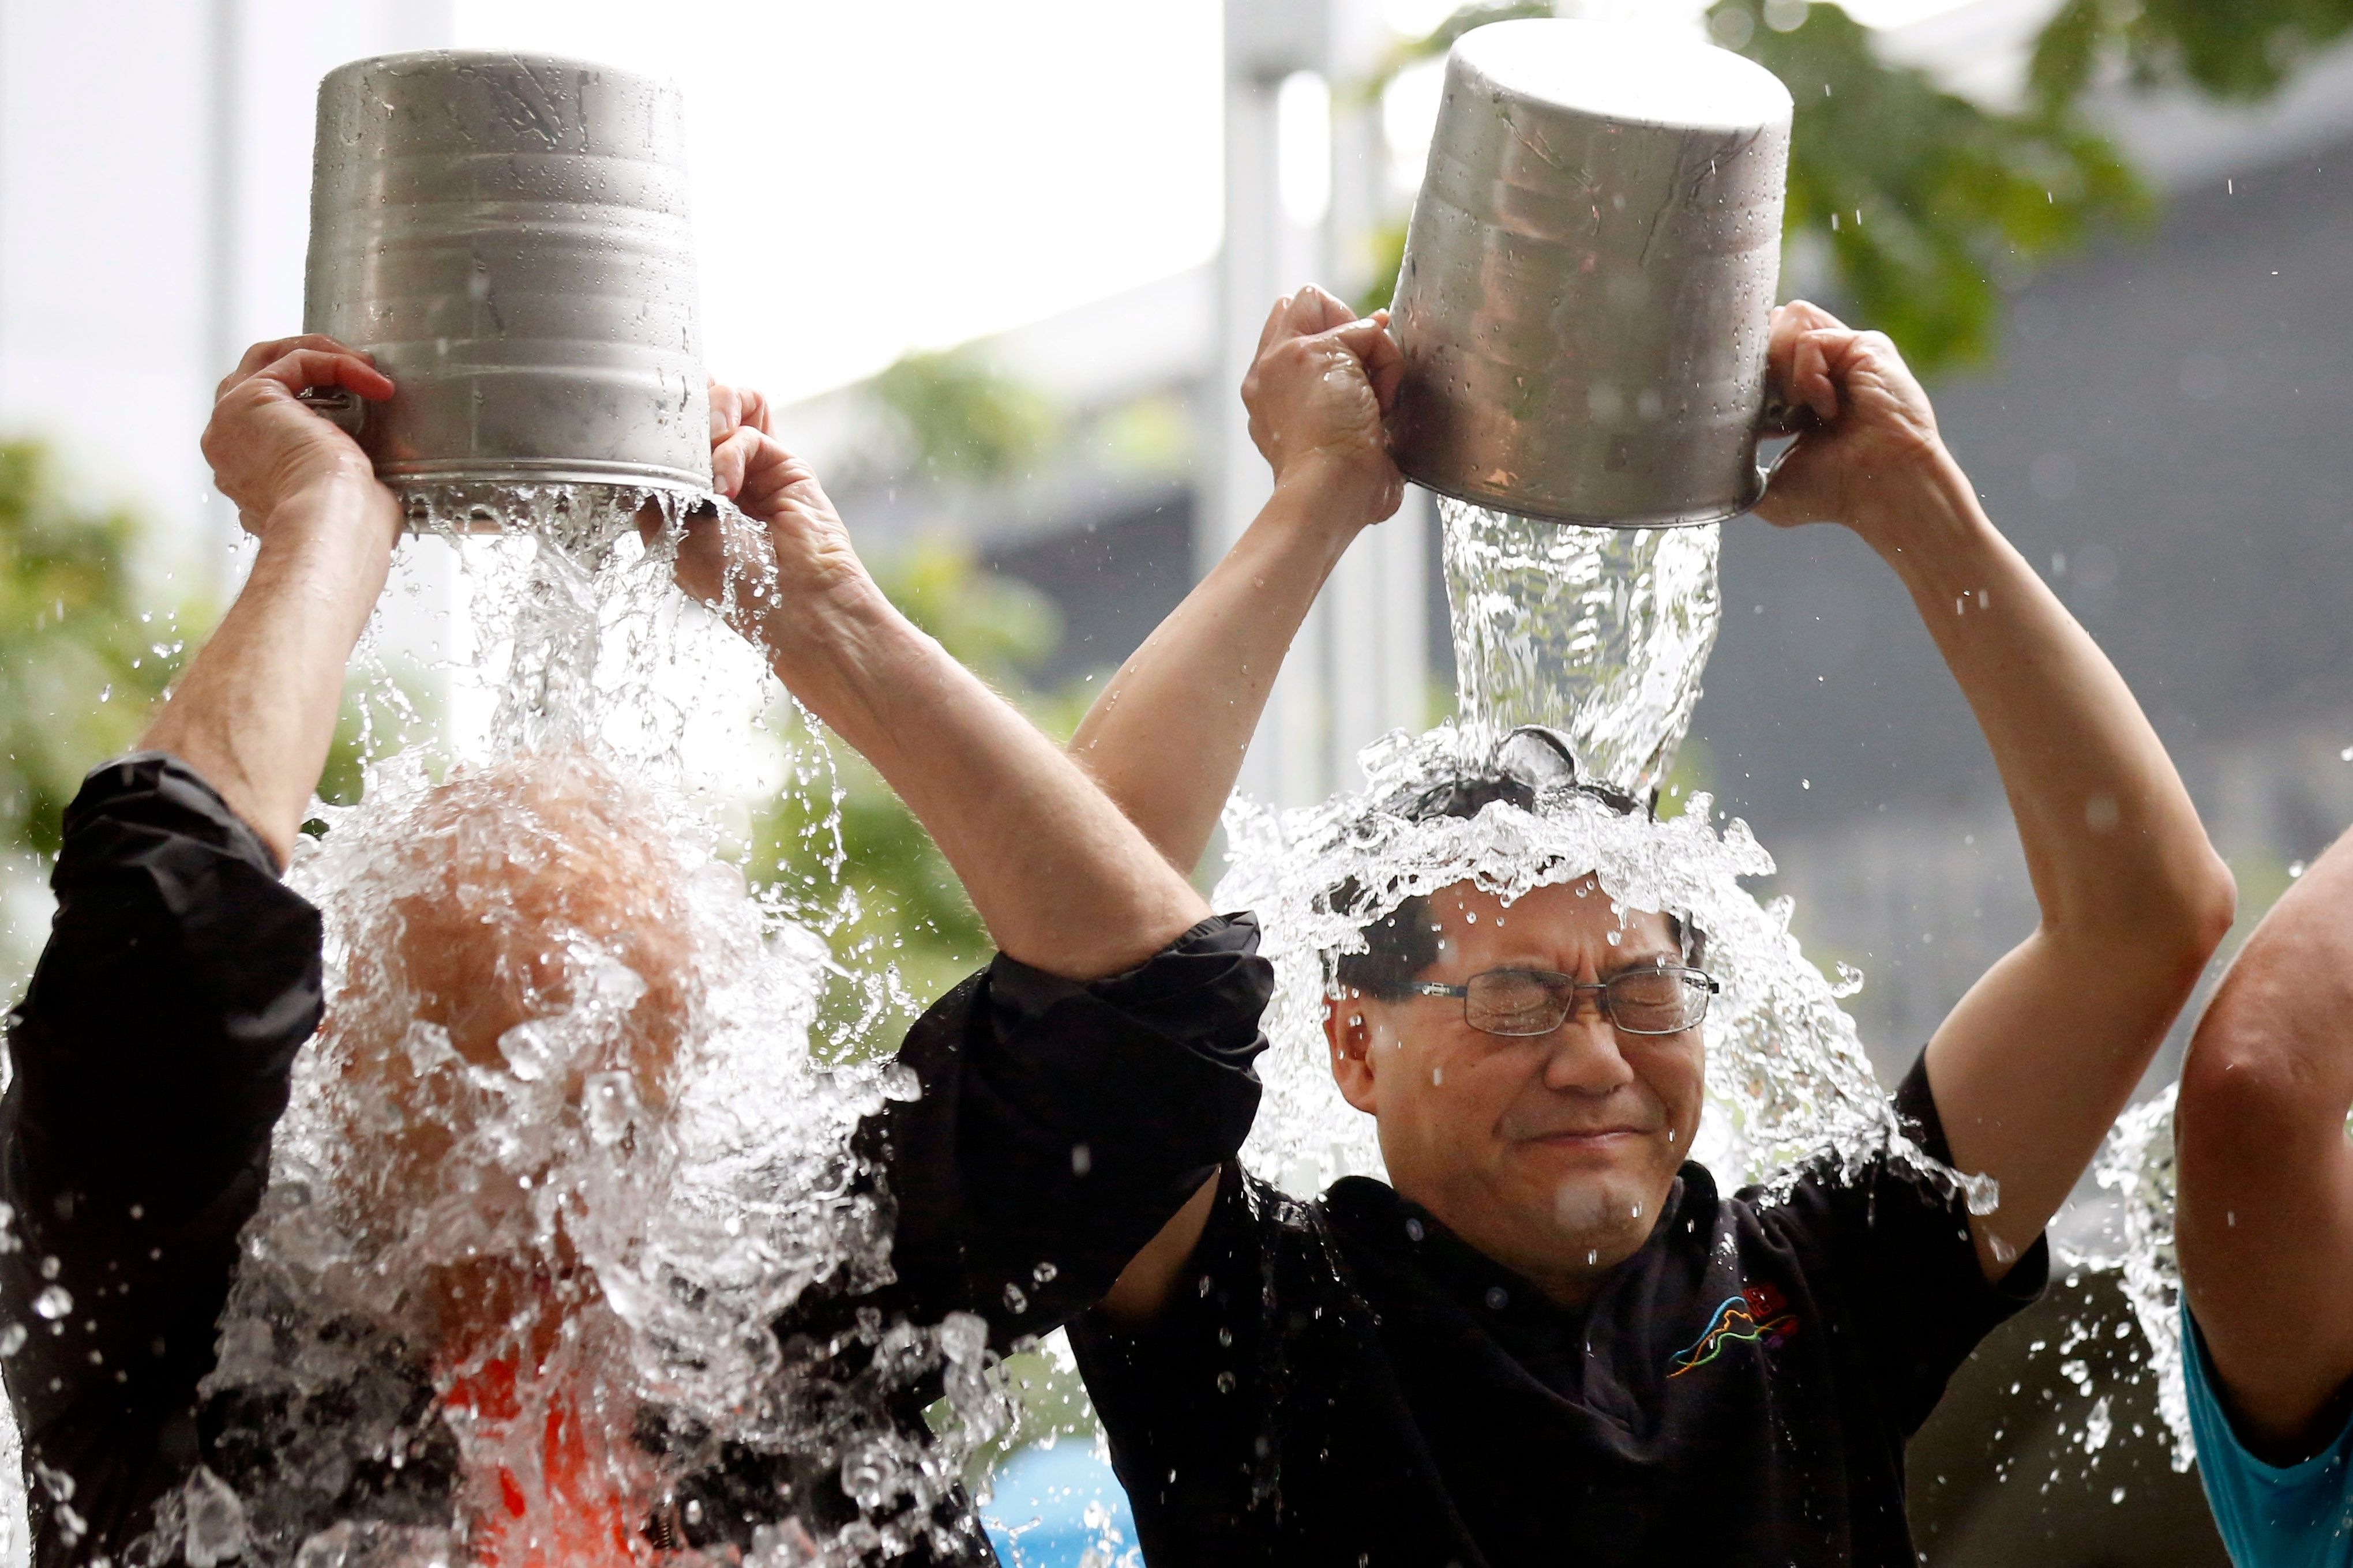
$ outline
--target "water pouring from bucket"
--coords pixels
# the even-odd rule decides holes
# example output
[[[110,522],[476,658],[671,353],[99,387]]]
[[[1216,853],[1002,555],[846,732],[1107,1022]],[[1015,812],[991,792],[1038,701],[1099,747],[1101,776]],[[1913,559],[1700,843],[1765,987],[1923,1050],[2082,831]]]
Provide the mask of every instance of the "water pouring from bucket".
[[[1792,104],[1785,86],[1762,68],[1722,49],[1635,26],[1528,18],[1473,29],[1452,48],[1423,184],[1412,217],[1390,324],[1406,366],[1388,429],[1398,468],[1440,496],[1463,741],[1476,751],[1527,722],[1559,727],[1589,773],[1640,796],[1662,787],[1688,726],[1718,622],[1716,523],[1755,506],[1769,477],[1757,459],[1759,438],[1797,427],[1767,391],[1767,342],[1778,277]]]

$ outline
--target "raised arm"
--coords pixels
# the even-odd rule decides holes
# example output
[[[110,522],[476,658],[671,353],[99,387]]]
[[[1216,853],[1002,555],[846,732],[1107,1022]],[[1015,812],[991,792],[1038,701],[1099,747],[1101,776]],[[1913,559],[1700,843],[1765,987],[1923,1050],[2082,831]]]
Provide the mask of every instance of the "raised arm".
[[[385,584],[400,524],[399,506],[352,438],[296,400],[304,387],[341,387],[373,400],[391,396],[393,384],[364,356],[326,337],[309,336],[255,345],[221,387],[203,446],[218,485],[260,544],[247,583],[148,731],[143,747],[174,754],[202,775],[285,865],[328,756],[343,691],[345,664]]]
[[[1777,378],[1824,422],[1789,455],[1759,512],[1778,523],[1840,521],[1860,533],[1899,575],[1974,712],[2003,777],[2040,910],[2039,926],[1968,991],[1931,1038],[1927,1075],[1957,1165],[2000,1181],[2000,1207],[1971,1221],[1982,1266],[1996,1279],[2035,1238],[2072,1189],[2232,921],[2235,890],[2162,746],[2116,671],[2039,576],[1996,530],[1937,432],[1929,404],[1885,337],[1852,331],[1818,308],[1798,303],[1776,313],[1771,353]]]
[[[1208,842],[1290,643],[1335,563],[1360,529],[1396,511],[1403,482],[1383,447],[1381,421],[1402,370],[1381,316],[1359,321],[1335,297],[1311,286],[1275,304],[1242,391],[1253,439],[1274,470],[1274,492],[1241,539],[1118,671],[1082,721],[1070,746],[1072,753],[1171,864],[1189,873]]]
[[[40,1562],[117,1560],[151,1524],[151,1505],[184,1481],[189,1458],[162,1435],[189,1422],[237,1255],[237,1235],[258,1204],[295,1055],[321,1016],[318,913],[278,879],[329,745],[345,659],[382,583],[398,518],[350,439],[294,401],[303,385],[337,385],[376,397],[391,388],[363,359],[322,338],[259,345],[222,387],[205,443],[218,480],[262,542],[250,579],[145,738],[150,752],[94,769],[66,815],[50,934],[24,1001],[7,1019],[13,1077],[0,1108],[0,1184],[13,1244],[0,1254],[0,1319],[33,1331],[3,1366],[36,1486],[28,1503]]]
[[[2256,1455],[2282,1465],[2302,1459],[2334,1434],[2321,1427],[2343,1421],[2342,1394],[2353,1377],[2353,1324],[2340,1304],[2353,1282],[2353,1148],[2345,1131],[2353,1098],[2353,835],[2347,835],[2295,882],[2249,938],[2200,1021],[2182,1068],[2177,1112],[2179,1163],[2177,1241],[2185,1292],[2215,1372],[2227,1389],[2241,1438]]]
[[[954,868],[999,950],[1030,966],[1067,979],[1092,980],[1126,971],[1157,952],[1207,915],[1202,900],[1058,747],[899,613],[871,579],[812,471],[773,438],[766,404],[755,394],[712,388],[716,480],[753,522],[729,531],[710,518],[692,523],[680,553],[681,582],[714,604],[766,654],[776,674],[810,710],[866,757],[929,830]]]

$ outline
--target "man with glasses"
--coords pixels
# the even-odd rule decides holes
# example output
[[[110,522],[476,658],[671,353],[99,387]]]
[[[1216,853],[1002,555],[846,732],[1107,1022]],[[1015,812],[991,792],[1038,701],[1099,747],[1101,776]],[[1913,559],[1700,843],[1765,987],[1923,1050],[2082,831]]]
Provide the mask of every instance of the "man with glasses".
[[[1708,936],[1681,910],[1616,910],[1582,865],[1528,866],[1535,889],[1507,903],[1464,879],[1369,921],[1363,951],[1333,955],[1324,1030],[1340,1092],[1376,1121],[1388,1181],[1351,1176],[1302,1203],[1239,1169],[1241,1100],[1185,1091],[1178,1051],[1038,1059],[963,1100],[967,1126],[1034,1129],[1005,1148],[1064,1147],[1080,1172],[1116,1151],[1137,1201],[1046,1202],[1032,1173],[963,1161],[966,1191],[1068,1237],[1092,1223],[1115,1251],[1146,1230],[1138,1170],[1176,1168],[1156,1151],[1218,1123],[1227,1154],[1140,1247],[1071,1336],[1152,1564],[1915,1563],[1904,1510],[1904,1447],[1971,1347],[2044,1282],[2043,1228],[2082,1172],[2231,921],[2235,893],[2158,740],[2106,658],[1985,516],[1892,344],[1802,304],[1777,311],[1768,351],[1774,381],[1820,419],[1785,462],[1762,512],[1773,522],[1841,521],[1890,563],[1971,703],[2007,785],[2042,919],[1956,1006],[1893,1097],[1909,1134],[1938,1160],[1999,1182],[1999,1204],[1980,1215],[1888,1153],[1799,1171],[1783,1194],[1723,1193],[1689,1154],[1702,1112]],[[1402,484],[1381,439],[1400,363],[1384,326],[1311,288],[1276,306],[1242,394],[1276,484],[1260,519],[1104,690],[1071,749],[1153,843],[1180,868],[1203,852],[1290,640],[1346,543],[1398,505]],[[1549,810],[1577,778],[1559,736],[1522,731],[1475,773],[1391,806],[1399,818],[1473,817],[1499,804]],[[927,1116],[951,1116],[955,1084],[935,1064],[925,1070]],[[1643,807],[1586,785],[1607,811]]]

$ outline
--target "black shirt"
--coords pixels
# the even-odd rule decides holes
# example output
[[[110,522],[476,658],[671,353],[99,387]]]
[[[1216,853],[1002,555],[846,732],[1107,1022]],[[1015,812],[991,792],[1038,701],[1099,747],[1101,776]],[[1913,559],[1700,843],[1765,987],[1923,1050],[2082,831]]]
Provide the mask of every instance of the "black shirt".
[[[1650,1239],[1582,1312],[1560,1308],[1380,1182],[1349,1177],[1307,1204],[1229,1168],[1194,1265],[1164,1316],[1136,1333],[1088,1316],[1071,1335],[1151,1563],[1415,1568],[1706,1563],[1718,1568],[1915,1564],[1904,1510],[1904,1447],[1976,1342],[2040,1290],[2048,1265],[2041,1241],[1999,1287],[1984,1280],[1961,1206],[1881,1157],[1851,1182],[1812,1168],[1779,1203],[1749,1190],[1724,1199],[1704,1167],[1686,1163]],[[1916,1065],[1897,1093],[1897,1107],[1931,1153],[1946,1152],[1925,1070]]]
[[[233,1393],[199,1399],[246,1225],[264,1200],[270,1136],[287,1104],[293,1059],[322,1017],[321,919],[279,880],[272,856],[198,775],[173,759],[150,753],[95,770],[66,816],[52,932],[25,1000],[7,1021],[14,1075],[0,1111],[0,1187],[11,1247],[0,1253],[0,1321],[31,1331],[1,1364],[24,1437],[36,1559],[43,1567],[123,1557],[201,1462],[244,1493],[258,1543],[285,1550],[339,1520],[447,1525],[456,1492],[456,1451],[436,1412],[422,1355],[354,1322],[346,1373],[312,1403],[395,1411],[417,1439],[402,1462],[335,1452],[272,1398]],[[1271,982],[1245,918],[1207,920],[1132,973],[1083,985],[998,957],[918,1020],[902,1049],[929,1089],[922,1101],[894,1104],[859,1131],[898,1210],[892,1286],[859,1295],[812,1289],[776,1329],[787,1357],[858,1355],[861,1307],[934,1323],[951,1310],[979,1310],[1001,1352],[1100,1298],[1132,1255],[1240,1142],[1257,1100],[1258,1020]],[[648,1531],[660,1544],[749,1546],[756,1524],[792,1516],[829,1527],[850,1515],[834,1467],[718,1444],[670,1413],[645,1411],[634,1435],[651,1449],[700,1461]],[[1187,1112],[1137,1136],[1100,1138],[1101,1117],[1056,1099],[1064,1083],[1109,1074],[1187,1097]],[[944,1505],[956,1546],[910,1561],[994,1561],[960,1491]],[[894,1414],[917,1426],[936,1384],[901,1390]]]
[[[1068,1321],[1154,1568],[1183,1564],[1907,1563],[1902,1447],[1976,1341],[2040,1289],[2041,1244],[1996,1288],[1983,1280],[1958,1204],[1880,1161],[1852,1180],[1809,1171],[1784,1202],[1718,1194],[1705,1170],[1688,1164],[1655,1233],[1585,1313],[1559,1310],[1381,1184],[1352,1178],[1306,1204],[1239,1173],[1231,1163],[1257,1106],[1257,1016],[1270,988],[1250,923],[1208,921],[1129,976],[1078,986],[1000,958],[925,1015],[902,1049],[923,1087],[860,1129],[898,1206],[893,1285],[877,1297],[810,1295],[778,1330],[789,1350],[871,1303],[923,1320],[977,1310],[1000,1349]],[[0,1112],[5,1188],[23,1249],[0,1256],[0,1310],[37,1331],[5,1367],[26,1440],[35,1493],[36,1547],[44,1566],[93,1557],[140,1534],[154,1501],[222,1442],[193,1408],[245,1219],[255,1210],[291,1058],[319,1013],[317,915],[275,881],[267,853],[191,773],[152,757],[100,769],[69,815],[54,936],[10,1037],[17,1074]],[[1123,1333],[1084,1310],[1215,1167],[1226,1167],[1208,1233],[1172,1308],[1143,1333]],[[782,1513],[780,1468],[738,1454],[688,1488],[734,1540],[746,1518]],[[1915,1067],[1896,1099],[1932,1152],[1944,1147],[1925,1074]],[[52,1283],[75,1295],[61,1333],[26,1309]],[[363,1513],[402,1502],[358,1483],[335,1507]]]

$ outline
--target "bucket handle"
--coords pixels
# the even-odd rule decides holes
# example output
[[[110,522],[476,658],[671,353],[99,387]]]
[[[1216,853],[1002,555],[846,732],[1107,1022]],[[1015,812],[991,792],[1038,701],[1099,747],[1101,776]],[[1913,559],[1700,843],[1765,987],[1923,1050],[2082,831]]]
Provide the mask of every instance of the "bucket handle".
[[[306,387],[296,393],[297,400],[356,439],[360,435],[365,420],[366,407],[364,401],[349,390],[334,387]]]
[[[1756,428],[1759,438],[1799,437],[1820,426],[1820,417],[1809,406],[1768,392]],[[1794,440],[1776,453],[1769,461],[1758,465],[1759,496],[1767,486],[1794,446]]]

